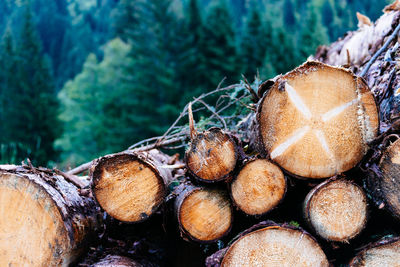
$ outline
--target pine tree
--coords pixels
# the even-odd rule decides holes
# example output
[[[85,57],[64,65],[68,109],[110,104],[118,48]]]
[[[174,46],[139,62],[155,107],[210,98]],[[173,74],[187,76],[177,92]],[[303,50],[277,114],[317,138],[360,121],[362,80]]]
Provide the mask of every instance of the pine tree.
[[[203,45],[206,43],[205,36],[205,30],[202,15],[198,6],[198,0],[190,0],[187,8],[186,15],[182,20],[180,24],[181,25],[179,32],[182,33],[177,35],[180,45],[178,45],[179,49],[176,72],[177,80],[182,96],[180,103],[182,105],[186,104],[193,96],[198,95],[207,90],[206,86],[204,82],[207,78],[207,70],[205,53]]]
[[[335,19],[334,16],[335,16],[332,5],[330,0],[325,0],[323,5],[322,8],[322,13],[323,25],[327,27],[328,33],[330,40],[334,40],[335,39],[335,35],[334,26],[333,24]]]
[[[270,44],[272,39],[270,32],[267,32],[261,19],[259,11],[259,7],[254,3],[253,3],[247,17],[245,24],[241,42],[241,51],[240,56],[241,62],[243,69],[243,73],[247,78],[252,80],[263,66],[265,55],[268,49],[267,48]]]
[[[222,80],[225,76],[227,84],[237,82],[240,71],[239,60],[236,49],[236,36],[231,22],[232,20],[226,4],[223,0],[219,1],[214,1],[211,5],[208,11],[205,22],[205,36],[204,40],[207,41],[203,45],[207,61],[206,63],[208,75],[208,79],[204,81],[204,85],[210,90],[214,89]]]
[[[296,25],[296,20],[294,11],[294,7],[292,1],[293,0],[284,0],[283,7],[283,15],[284,25],[290,28],[291,28]]]
[[[25,12],[23,24],[15,53],[15,58],[16,70],[15,70],[12,87],[9,87],[9,94],[13,97],[12,105],[6,111],[8,115],[6,119],[9,133],[9,142],[21,144],[29,149],[18,156],[20,160],[29,156],[36,164],[44,164],[51,159],[56,159],[56,153],[53,147],[53,142],[57,136],[59,128],[57,117],[58,107],[58,103],[55,97],[55,88],[48,59],[42,55],[41,45],[32,18],[29,2],[25,7]]]
[[[299,49],[300,55],[304,60],[310,55],[314,53],[317,47],[320,45],[326,44],[328,42],[328,38],[326,30],[322,23],[321,17],[314,2],[312,1],[308,3],[308,8],[306,9],[306,13],[305,22],[301,30],[300,35],[300,45]]]

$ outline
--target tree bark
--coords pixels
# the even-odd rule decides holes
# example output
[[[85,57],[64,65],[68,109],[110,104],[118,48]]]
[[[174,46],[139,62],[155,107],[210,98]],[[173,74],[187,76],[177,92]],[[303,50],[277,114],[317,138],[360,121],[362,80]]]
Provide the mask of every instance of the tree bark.
[[[100,228],[101,224],[98,207],[92,198],[84,194],[73,184],[51,170],[26,166],[0,166],[0,209],[3,213],[0,222],[0,266],[67,266],[77,260],[88,247],[90,243],[95,237],[95,232]]]

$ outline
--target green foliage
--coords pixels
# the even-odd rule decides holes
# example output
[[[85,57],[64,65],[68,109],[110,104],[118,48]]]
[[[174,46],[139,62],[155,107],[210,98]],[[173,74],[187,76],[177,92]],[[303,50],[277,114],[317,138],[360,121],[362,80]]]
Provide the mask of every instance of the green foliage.
[[[141,139],[161,134],[173,121],[188,101],[196,96],[214,89],[226,77],[225,84],[238,83],[242,72],[251,83],[258,72],[262,80],[286,72],[303,62],[318,46],[334,40],[357,25],[355,12],[359,11],[374,20],[380,16],[381,10],[390,0],[206,0],[51,0],[0,0],[0,33],[3,37],[0,49],[0,162],[17,162],[27,156],[42,164],[49,160],[57,160],[57,154],[53,147],[53,140],[59,136],[58,107],[56,93],[60,89],[59,98],[62,104],[60,117],[64,125],[62,137],[57,140],[57,148],[62,151],[62,160],[72,165],[103,154],[118,151]],[[28,2],[33,15],[25,11]]]
[[[328,42],[328,38],[326,28],[323,26],[320,14],[313,2],[309,2],[308,7],[305,13],[306,15],[306,19],[304,24],[301,30],[300,39],[300,43],[299,52],[302,58],[306,58],[310,55],[314,53],[318,45],[327,44]]]
[[[53,148],[53,143],[58,134],[59,128],[57,117],[58,107],[58,103],[55,97],[55,88],[48,58],[42,55],[41,50],[41,46],[32,17],[30,6],[27,4],[24,8],[24,12],[23,23],[19,38],[18,44],[14,47],[11,34],[8,30],[3,40],[2,53],[1,61],[5,67],[1,77],[2,115],[0,116],[2,128],[2,144],[10,147],[13,143],[17,148],[15,154],[10,161],[19,162],[26,157],[30,157],[34,163],[40,164],[44,164],[50,159],[56,159],[56,154]]]
[[[252,6],[246,19],[241,40],[241,51],[240,56],[241,62],[243,69],[243,75],[249,79],[253,80],[254,78],[263,66],[265,55],[267,51],[266,47],[270,46],[272,39],[271,30],[266,27],[261,19],[261,15],[259,11],[259,7],[254,3]]]
[[[138,100],[131,96],[131,89],[124,87],[124,66],[129,63],[127,57],[130,47],[119,39],[114,39],[105,46],[104,58],[100,63],[94,54],[89,55],[80,74],[66,84],[59,94],[63,112],[59,115],[64,124],[64,133],[61,138],[57,140],[56,145],[63,150],[62,159],[66,162],[79,163],[94,157],[119,150],[129,144],[131,136],[135,136],[140,131],[132,123],[132,113]]]

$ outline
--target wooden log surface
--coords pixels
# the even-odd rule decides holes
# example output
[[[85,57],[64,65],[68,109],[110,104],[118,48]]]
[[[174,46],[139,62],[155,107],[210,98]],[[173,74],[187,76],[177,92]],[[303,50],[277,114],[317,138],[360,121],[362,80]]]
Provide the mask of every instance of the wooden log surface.
[[[304,202],[303,211],[305,219],[316,234],[329,241],[346,242],[358,235],[366,226],[368,213],[367,206],[367,198],[362,188],[356,184],[343,178],[334,178],[325,181],[312,189],[307,196]]]
[[[92,182],[92,188],[93,194],[101,207],[111,216],[123,222],[139,222],[148,219],[160,206],[164,201],[167,194],[167,187],[172,178],[177,158],[166,155],[157,150],[137,153],[131,152],[124,152],[105,156],[95,161],[91,168],[90,175]],[[177,167],[178,169],[184,165]]]
[[[142,264],[131,259],[126,257],[115,255],[108,255],[102,259],[98,262],[90,266],[93,267],[144,267]]]
[[[255,225],[242,233],[226,248],[219,251],[206,259],[206,267],[215,266],[227,267],[230,266],[330,266],[326,256],[317,242],[313,237],[302,229],[286,225],[280,225],[269,221],[265,221]]]
[[[227,191],[222,189],[196,186],[189,183],[180,184],[181,187],[175,201],[175,212],[181,233],[182,237],[202,243],[209,243],[220,239],[230,232],[233,222],[233,214],[232,205]]]
[[[229,134],[218,128],[211,128],[201,133],[199,133],[194,136],[185,155],[185,160],[188,172],[191,176],[200,181],[210,183],[225,180],[231,178],[239,158],[239,152],[234,138]]]
[[[276,81],[266,93],[258,105],[256,120],[258,135],[261,139],[262,148],[272,160],[292,175],[305,178],[326,178],[349,170],[358,164],[369,148],[369,143],[377,136],[379,125],[379,120],[374,97],[364,82],[348,70],[327,65],[314,61],[309,61],[294,70],[280,77]]]
[[[265,159],[254,159],[245,163],[232,182],[230,188],[230,194],[233,202],[240,210],[249,215],[261,215],[265,214],[277,206],[283,199],[286,192],[286,178],[278,166]]]
[[[92,198],[82,194],[78,188],[53,171],[43,168],[39,169],[27,166],[9,166],[5,169],[0,167],[0,209],[1,213],[0,226],[0,266],[68,266],[79,258],[85,251],[90,243],[96,237],[95,233],[101,225],[98,207]]]
[[[372,243],[366,246],[350,261],[349,266],[352,267],[364,267],[371,266],[378,267],[395,266],[399,266],[400,262],[400,237],[392,237],[390,238],[386,238],[377,242]]]

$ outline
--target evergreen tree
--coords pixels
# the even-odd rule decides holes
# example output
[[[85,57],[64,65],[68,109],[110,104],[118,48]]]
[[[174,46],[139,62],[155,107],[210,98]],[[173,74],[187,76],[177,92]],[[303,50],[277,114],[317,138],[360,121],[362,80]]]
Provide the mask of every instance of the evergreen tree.
[[[211,5],[208,11],[205,22],[205,36],[204,40],[206,41],[203,45],[205,56],[207,60],[206,65],[208,79],[204,81],[204,85],[210,90],[214,89],[222,80],[225,76],[227,84],[237,82],[240,71],[239,60],[236,49],[236,38],[232,23],[231,24],[232,19],[225,2],[223,1],[214,1]]]
[[[181,108],[175,104],[182,98],[181,93],[175,82],[176,55],[180,52],[177,49],[177,24],[176,17],[171,8],[171,4],[170,0],[151,0],[140,3],[140,24],[134,30],[129,33],[129,37],[131,48],[129,55],[133,63],[126,70],[126,78],[133,88],[134,92],[132,96],[134,98],[140,99],[132,112],[135,117],[135,124],[140,130],[141,135],[135,136],[136,140],[160,134],[167,128],[169,124],[176,116]]]
[[[263,65],[266,52],[267,52],[267,48],[271,41],[270,33],[265,31],[264,25],[261,19],[258,6],[254,3],[248,14],[245,24],[241,42],[241,51],[240,55],[243,73],[247,78],[252,80]]]
[[[177,55],[177,63],[176,74],[180,89],[182,93],[181,104],[182,105],[186,104],[194,95],[199,95],[207,89],[204,82],[207,78],[207,73],[206,58],[204,48],[204,44],[206,43],[205,36],[205,31],[204,24],[197,0],[190,0],[187,8],[186,15],[181,24],[183,26],[179,32],[182,33],[177,35],[180,45],[178,45],[180,51]]]
[[[294,7],[292,1],[293,0],[284,0],[283,7],[283,13],[284,25],[290,27],[288,28],[292,28],[296,24],[296,20],[294,11]]]
[[[325,0],[323,5],[322,8],[322,13],[323,25],[327,27],[328,33],[330,40],[334,40],[335,36],[335,32],[333,22],[334,24],[334,16],[335,16],[332,5],[330,0]]]
[[[132,90],[128,85],[124,84],[123,73],[125,65],[129,64],[127,57],[130,47],[119,39],[115,39],[105,45],[104,58],[100,63],[94,54],[90,54],[84,64],[83,71],[65,85],[58,95],[64,111],[59,115],[65,126],[63,135],[56,142],[57,146],[64,149],[62,156],[63,161],[72,164],[82,163],[86,160],[124,149],[132,142],[133,137],[140,134],[133,120],[135,116],[132,112],[139,100],[132,97]]]
[[[56,154],[53,148],[53,142],[57,136],[59,128],[57,117],[58,107],[57,101],[55,97],[55,88],[48,59],[42,55],[40,42],[33,22],[29,2],[25,8],[25,14],[18,45],[15,52],[15,58],[16,70],[14,74],[13,82],[8,92],[12,98],[12,105],[9,106],[7,111],[7,129],[9,138],[8,142],[20,143],[30,149],[19,156],[19,160],[29,156],[36,164],[44,164],[50,159],[56,159]]]
[[[308,5],[306,12],[305,22],[301,30],[300,35],[300,45],[299,49],[300,55],[304,60],[310,55],[314,53],[317,47],[320,45],[326,44],[328,42],[328,38],[327,34],[326,29],[322,24],[321,17],[313,1],[311,1]]]

